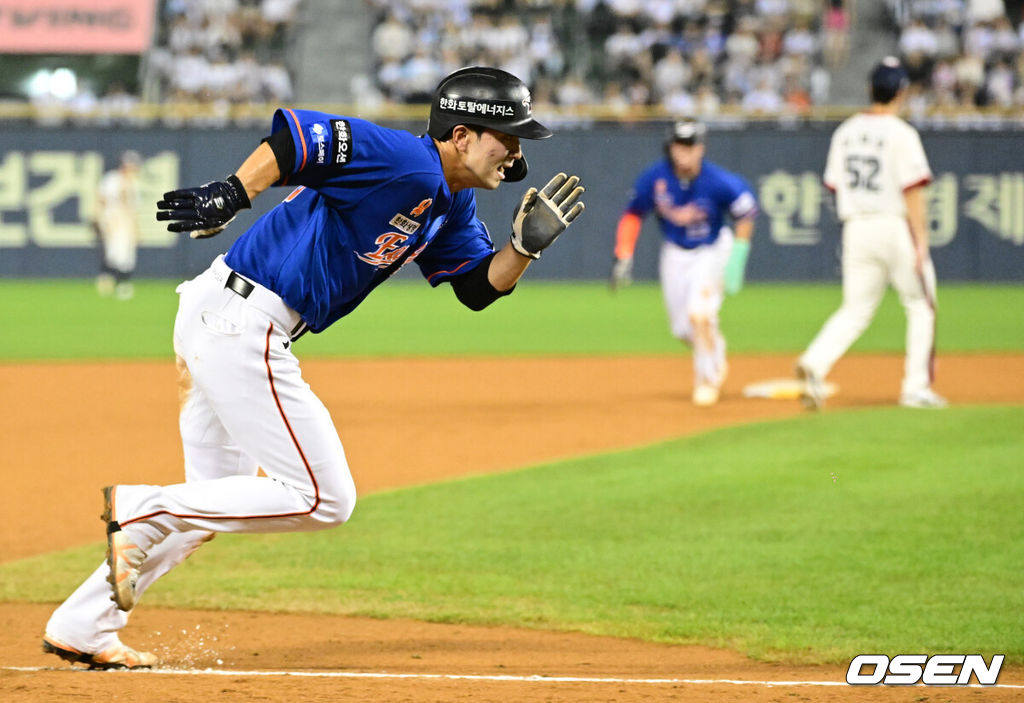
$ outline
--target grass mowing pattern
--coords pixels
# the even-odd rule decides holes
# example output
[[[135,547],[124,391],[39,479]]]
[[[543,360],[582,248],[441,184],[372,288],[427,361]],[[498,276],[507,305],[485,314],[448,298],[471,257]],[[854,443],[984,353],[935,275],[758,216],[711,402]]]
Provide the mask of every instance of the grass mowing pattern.
[[[360,501],[350,525],[326,533],[219,537],[145,595],[147,604],[237,609],[309,611],[568,629],[661,641],[729,646],[759,658],[843,663],[859,652],[1004,652],[1012,663],[1024,661],[1024,593],[1019,586],[1024,550],[1024,476],[1018,448],[1024,409],[959,407],[936,413],[895,408],[826,414],[728,429],[621,453],[589,457],[520,471],[374,495]],[[60,600],[102,559],[102,544],[0,565],[0,599]]]
[[[668,333],[659,286],[652,283],[638,284],[613,296],[602,283],[560,283],[523,281],[512,297],[500,300],[482,313],[473,313],[458,303],[446,285],[435,290],[421,282],[402,280],[379,288],[357,310],[321,335],[308,334],[296,346],[299,357],[603,354],[680,354],[684,350]],[[98,298],[90,281],[0,281],[0,328],[11,330],[13,343],[0,346],[0,360],[172,358],[171,338],[177,302],[175,282],[146,280],[136,283],[136,298],[126,302]],[[780,352],[796,354],[805,347],[841,300],[838,285],[749,284],[741,294],[726,301],[721,320],[732,352]],[[938,352],[1024,350],[1024,328],[1012,312],[1024,309],[1024,286],[1000,285],[957,285],[939,286]],[[902,309],[891,292],[885,297],[875,320],[852,351],[902,352],[905,333]]]

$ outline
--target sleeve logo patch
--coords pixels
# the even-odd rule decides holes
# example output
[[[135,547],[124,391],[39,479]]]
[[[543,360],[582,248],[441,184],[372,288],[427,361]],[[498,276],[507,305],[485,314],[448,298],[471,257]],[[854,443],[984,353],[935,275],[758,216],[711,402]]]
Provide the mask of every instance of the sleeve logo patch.
[[[312,141],[315,145],[316,149],[316,164],[323,165],[326,160],[326,130],[321,124],[317,123],[312,125],[311,130]]]
[[[333,133],[332,142],[332,153],[335,165],[342,166],[346,165],[352,158],[353,149],[350,125],[347,120],[331,120],[331,125]]]

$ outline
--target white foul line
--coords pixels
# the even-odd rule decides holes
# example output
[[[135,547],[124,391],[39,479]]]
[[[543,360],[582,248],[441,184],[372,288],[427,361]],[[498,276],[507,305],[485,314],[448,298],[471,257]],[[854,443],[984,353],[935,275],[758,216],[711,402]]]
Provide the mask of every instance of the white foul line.
[[[160,668],[149,670],[141,669],[130,672],[115,669],[110,673],[125,673],[159,675],[258,677],[294,677],[317,678],[455,680],[507,682],[578,683],[611,684],[730,685],[744,685],[774,687],[816,686],[821,687],[845,687],[850,685],[845,682],[813,681],[768,681],[721,679],[643,678],[582,677],[530,675],[526,676],[502,675],[470,675],[321,671],[277,671],[261,670],[257,671],[205,669],[201,670],[167,669]],[[57,671],[88,671],[82,667],[73,669],[49,667],[0,667],[0,670],[28,672]],[[1005,684],[985,685],[972,684],[968,686],[942,687],[947,688],[981,688],[1024,689],[1024,685]]]

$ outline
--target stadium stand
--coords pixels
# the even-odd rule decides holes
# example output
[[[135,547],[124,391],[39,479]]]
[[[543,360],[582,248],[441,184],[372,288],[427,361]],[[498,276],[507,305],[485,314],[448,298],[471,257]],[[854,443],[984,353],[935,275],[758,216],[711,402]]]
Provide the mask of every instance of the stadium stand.
[[[859,104],[865,99],[864,78],[868,67],[881,55],[898,52],[907,62],[913,79],[915,112],[922,114],[934,108],[1014,108],[1024,105],[1024,31],[1019,0],[912,0],[826,0],[532,0],[457,0],[374,0],[377,15],[372,44],[376,70],[373,80],[387,102],[421,102],[423,88],[456,66],[480,62],[493,63],[524,77],[535,86],[536,99],[561,107],[596,103],[613,110],[639,106],[673,113],[691,112],[709,115],[725,111],[759,114],[800,113],[815,105]]]
[[[880,56],[896,52],[906,61],[912,81],[911,113],[919,118],[947,111],[1019,114],[1024,103],[1024,26],[1021,22],[1021,0],[365,0],[341,3],[324,0],[159,0],[153,46],[142,56],[138,81],[83,82],[74,96],[37,95],[32,98],[37,123],[88,122],[103,124],[164,123],[217,125],[265,121],[267,106],[288,102],[345,106],[403,114],[402,107],[423,105],[442,76],[466,64],[495,64],[530,83],[537,106],[560,114],[563,124],[584,113],[614,118],[632,114],[762,117],[819,114],[815,109],[859,105],[866,99],[865,75]]]
[[[1009,109],[1024,106],[1024,24],[1020,24],[1020,2],[1008,6],[1001,0],[905,0],[891,5],[892,18],[899,30],[899,51],[909,69],[913,90],[913,109],[921,113],[933,108],[968,111],[981,107]],[[1008,13],[1011,8],[1019,25],[1016,31]]]

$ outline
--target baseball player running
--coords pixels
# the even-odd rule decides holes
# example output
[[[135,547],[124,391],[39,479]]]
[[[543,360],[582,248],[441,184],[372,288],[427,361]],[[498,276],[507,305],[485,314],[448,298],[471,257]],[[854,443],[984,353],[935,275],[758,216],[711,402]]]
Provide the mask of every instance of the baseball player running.
[[[180,425],[185,461],[185,482],[174,485],[115,485],[104,489],[108,555],[103,564],[54,612],[46,626],[43,650],[98,669],[152,667],[157,657],[122,645],[118,635],[147,587],[219,532],[258,533],[325,529],[345,523],[353,511],[357,494],[344,451],[328,410],[304,381],[292,346],[305,331],[321,332],[349,312],[402,265],[414,260],[432,287],[448,281],[460,302],[477,311],[512,291],[524,271],[584,210],[577,176],[556,175],[540,190],[529,188],[515,210],[509,244],[497,251],[476,212],[474,188],[496,189],[503,181],[521,181],[528,172],[519,139],[545,139],[553,133],[532,118],[530,92],[518,78],[494,68],[472,67],[453,72],[440,83],[433,98],[426,135],[418,137],[359,119],[304,110],[280,109],[274,115],[271,133],[227,180],[165,193],[156,218],[195,238],[215,235],[270,185],[293,185],[291,193],[236,240],[202,275],[181,284],[173,337],[182,394]]]
[[[735,294],[741,289],[757,210],[756,198],[743,178],[705,159],[705,125],[693,119],[682,119],[672,126],[665,145],[666,156],[638,176],[631,198],[617,228],[611,283],[613,289],[631,282],[633,255],[644,217],[653,210],[658,219],[664,239],[660,254],[660,279],[672,334],[693,349],[694,382],[693,403],[702,407],[716,404],[727,374],[726,343],[717,320],[724,292]],[[732,219],[735,232],[726,223],[727,217]]]
[[[796,364],[796,375],[803,381],[801,398],[806,408],[821,409],[824,402],[823,380],[838,360],[869,325],[888,285],[893,285],[905,310],[907,322],[905,363],[900,405],[915,408],[944,408],[948,403],[931,388],[934,376],[936,277],[930,257],[925,212],[925,187],[933,177],[917,130],[898,117],[908,85],[907,73],[896,58],[887,57],[870,73],[871,108],[844,121],[832,135],[824,175],[824,184],[835,193],[838,217],[843,221],[842,277],[843,299],[841,306],[828,320]]]

